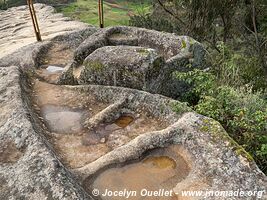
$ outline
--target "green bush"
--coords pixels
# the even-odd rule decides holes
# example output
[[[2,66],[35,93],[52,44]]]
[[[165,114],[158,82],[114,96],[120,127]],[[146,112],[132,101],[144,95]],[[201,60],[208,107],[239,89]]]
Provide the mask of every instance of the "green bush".
[[[0,10],[4,10],[7,9],[7,5],[5,1],[1,0],[0,1]]]
[[[223,42],[219,42],[217,47],[221,52],[211,56],[212,68],[213,72],[216,76],[221,85],[227,85],[235,87],[240,87],[246,85],[252,86],[252,90],[258,90],[267,87],[266,77],[264,76],[265,72],[261,65],[260,60],[256,56],[252,56],[242,51],[242,50],[238,51],[234,50],[228,46],[226,46]]]
[[[259,95],[246,92],[240,90],[234,89],[228,86],[221,86],[214,91],[214,93],[209,96],[202,96],[199,101],[198,105],[195,106],[195,110],[199,113],[209,116],[219,121],[234,139],[246,149],[254,158],[264,172],[267,173],[267,130],[267,105],[266,101],[262,99]]]
[[[177,72],[175,74],[178,79],[185,81],[191,85],[192,89],[187,97],[193,96],[198,97],[198,101],[196,105],[192,105],[193,109],[199,113],[209,117],[213,118],[221,123],[232,138],[233,138],[251,154],[264,173],[267,173],[267,101],[262,96],[260,92],[253,93],[251,88],[234,87],[227,85],[222,85],[221,82],[215,74],[203,70],[195,69],[191,71],[183,73]]]

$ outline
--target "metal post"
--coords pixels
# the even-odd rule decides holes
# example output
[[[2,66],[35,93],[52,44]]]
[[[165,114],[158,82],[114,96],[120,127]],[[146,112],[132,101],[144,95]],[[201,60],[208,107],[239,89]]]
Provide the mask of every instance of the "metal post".
[[[27,0],[27,3],[29,7],[31,17],[35,33],[37,41],[42,41],[42,40],[39,27],[35,11],[34,7],[33,2],[32,0]]]

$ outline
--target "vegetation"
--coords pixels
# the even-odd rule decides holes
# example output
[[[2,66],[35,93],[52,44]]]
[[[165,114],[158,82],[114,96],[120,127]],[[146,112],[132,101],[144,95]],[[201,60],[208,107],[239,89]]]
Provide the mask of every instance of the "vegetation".
[[[258,67],[258,60],[254,58],[246,58],[244,54],[234,53],[226,56],[225,53],[226,46],[217,46],[221,51],[215,58],[209,70],[194,69],[191,71],[182,73],[177,71],[174,75],[179,79],[185,81],[193,87],[182,99],[190,103],[192,108],[199,113],[217,120],[221,123],[230,135],[233,138],[251,154],[262,170],[267,174],[267,108],[266,93],[263,89],[259,90],[258,88],[266,88],[266,83],[260,73]]]
[[[267,174],[267,56],[267,0],[193,0],[189,1],[183,0],[145,0],[141,1],[107,0],[104,4],[106,26],[117,25],[130,25],[191,36],[205,45],[208,52],[208,59],[207,66],[184,73],[177,73],[173,74],[179,79],[185,81],[193,87],[180,100],[188,103],[193,109],[202,114],[213,118],[221,123],[232,138],[251,154],[261,169]],[[98,13],[97,0],[77,0],[67,4],[57,6],[58,11],[62,12],[69,17],[98,26]],[[7,0],[0,0],[0,8],[4,9],[8,7],[23,3],[23,1]],[[177,105],[177,111],[182,110]],[[60,4],[64,1],[57,0]]]
[[[194,97],[198,97],[199,99],[198,104],[191,106],[199,113],[213,118],[221,123],[231,136],[249,152],[253,155],[254,159],[259,163],[262,168],[262,170],[266,172],[267,150],[266,146],[267,138],[266,134],[267,130],[266,122],[267,118],[267,106],[266,101],[262,98],[262,94],[258,93],[252,93],[249,88],[242,88],[236,89],[232,87],[218,84],[213,74],[209,72],[205,72],[196,69],[188,73],[176,73],[177,77],[180,79],[191,83],[195,88],[191,91]]]
[[[135,0],[131,1],[121,0],[108,0],[104,2],[104,8],[105,26],[122,25],[129,25],[129,21],[130,17],[141,12],[148,13],[151,9],[151,0]],[[50,0],[37,0],[33,2],[40,3],[45,3],[54,6],[58,12],[62,12],[64,15],[83,22],[98,26],[99,22],[98,21],[98,0],[54,0],[56,1]],[[0,0],[0,9],[6,9],[15,6],[24,5],[26,4],[26,0]]]
[[[195,0],[190,1],[180,0],[154,0],[153,10],[149,13],[140,13],[131,17],[130,22],[131,25],[164,31],[177,33],[181,35],[189,35],[203,43],[206,47],[208,52],[208,63],[204,68],[194,69],[185,73],[174,73],[178,79],[185,81],[192,86],[190,91],[180,98],[181,100],[189,103],[193,109],[202,114],[213,118],[219,121],[231,136],[250,153],[263,171],[267,174],[267,98],[266,94],[267,78],[267,2],[263,0],[225,0],[221,1],[213,0],[205,0],[201,1]]]
[[[131,16],[137,13],[141,10],[144,12],[149,12],[151,5],[149,0],[141,1],[136,1],[114,0],[110,0],[108,1],[104,1],[104,8],[105,26],[122,25],[128,25],[129,20]],[[70,17],[74,19],[79,20],[83,22],[95,25],[98,25],[98,7],[97,0],[78,0],[74,2],[67,5],[60,6],[57,8],[59,12],[61,12]]]

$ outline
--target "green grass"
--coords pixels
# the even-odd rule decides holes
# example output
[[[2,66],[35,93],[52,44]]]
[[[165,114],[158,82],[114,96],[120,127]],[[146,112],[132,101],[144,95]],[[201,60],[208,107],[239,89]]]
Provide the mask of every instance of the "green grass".
[[[149,12],[152,4],[150,0],[136,1],[114,0],[110,0],[108,1],[104,1],[104,12],[105,26],[123,25],[127,25],[131,14],[142,12]],[[77,2],[71,3],[67,5],[63,6],[57,8],[58,12],[62,12],[64,15],[76,20],[77,20],[94,25],[98,26],[99,22],[98,21],[98,0],[77,0]]]

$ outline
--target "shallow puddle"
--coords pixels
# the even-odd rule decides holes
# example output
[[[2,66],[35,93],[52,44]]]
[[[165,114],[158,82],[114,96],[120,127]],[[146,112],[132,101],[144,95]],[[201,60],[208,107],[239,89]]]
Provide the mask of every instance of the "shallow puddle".
[[[151,165],[151,168],[155,168],[162,169],[171,168],[175,169],[176,167],[176,163],[172,158],[165,156],[160,156],[156,157],[149,157],[142,161],[144,164]]]
[[[123,128],[127,127],[130,123],[134,121],[134,118],[131,116],[127,115],[123,115],[119,117],[114,123],[118,126],[122,128]]]
[[[56,66],[50,66],[52,65],[48,66],[45,70],[49,73],[58,73],[63,71],[64,69],[64,68]]]
[[[40,67],[36,72],[38,77],[49,83],[57,84],[58,81],[66,65],[71,62],[73,54],[74,49],[68,48],[67,44],[55,42],[42,57],[40,61]]]
[[[112,123],[110,124],[100,124],[95,130],[88,132],[87,142],[84,142],[88,144],[103,143],[107,141],[111,134],[118,132],[117,135],[121,135],[117,137],[123,137],[123,134],[126,138],[127,136],[127,129],[124,128],[128,127],[133,121],[134,123],[134,117],[133,117],[129,115],[122,115]],[[133,131],[129,126],[129,130]]]
[[[104,200],[109,199],[125,199],[125,196],[121,197],[108,196],[104,196],[105,193],[108,194],[107,191],[136,191],[136,195],[130,197],[130,199],[134,199],[138,200],[145,199],[176,199],[175,195],[167,195],[163,197],[147,196],[141,196],[142,191],[145,193],[144,189],[151,191],[158,191],[160,190],[171,191],[174,186],[179,182],[186,178],[189,173],[190,168],[187,162],[180,154],[178,146],[170,146],[170,147],[159,149],[154,150],[149,153],[149,155],[139,162],[125,165],[126,166],[113,168],[108,169],[102,173],[90,184],[91,179],[84,182],[84,186],[87,190],[98,189],[103,196],[100,198]]]
[[[46,105],[41,108],[41,112],[44,118],[47,122],[48,128],[49,126],[50,131],[57,133],[77,133],[81,132],[83,128],[82,125],[82,112],[77,111],[73,111],[73,110],[67,107],[63,107],[51,105]]]
[[[40,69],[37,70],[37,73],[39,77],[47,82],[52,83],[57,83],[58,80],[64,69],[64,68],[59,66],[47,65],[49,66],[43,65],[45,66],[41,66]]]

